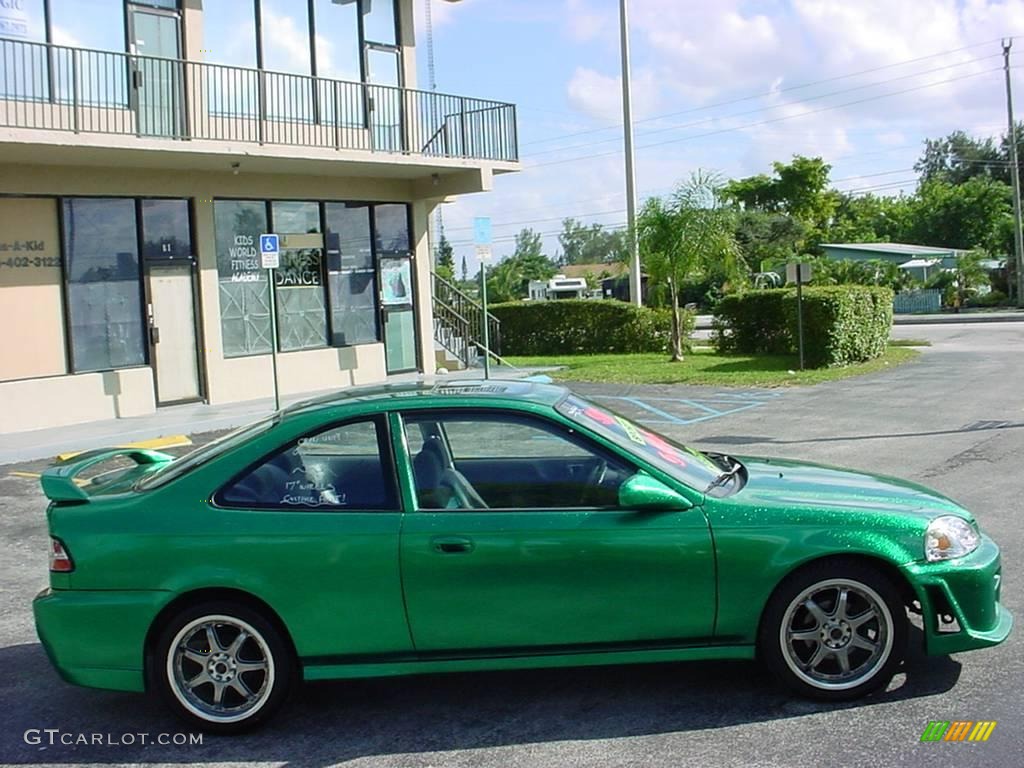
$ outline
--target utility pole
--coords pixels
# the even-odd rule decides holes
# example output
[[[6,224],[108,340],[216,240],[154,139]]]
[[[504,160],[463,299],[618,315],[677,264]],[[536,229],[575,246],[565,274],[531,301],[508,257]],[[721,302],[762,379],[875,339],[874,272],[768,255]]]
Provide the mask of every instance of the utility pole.
[[[1010,153],[1010,168],[1013,191],[1014,205],[1015,262],[1017,281],[1017,306],[1024,306],[1024,234],[1022,230],[1021,195],[1016,130],[1013,112],[1012,92],[1010,66],[1010,51],[1013,41],[1011,37],[1002,40],[1007,101],[1008,133],[1008,141]]]
[[[636,232],[636,187],[634,163],[633,127],[631,101],[629,38],[627,0],[620,0],[621,71],[624,141],[626,198],[627,216],[627,238],[630,260],[630,301],[637,306],[642,306],[642,281],[638,242]]]

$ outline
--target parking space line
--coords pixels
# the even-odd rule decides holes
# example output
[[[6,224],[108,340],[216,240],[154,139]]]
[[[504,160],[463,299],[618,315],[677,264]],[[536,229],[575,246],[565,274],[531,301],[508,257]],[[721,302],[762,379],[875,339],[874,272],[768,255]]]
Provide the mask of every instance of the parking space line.
[[[637,418],[641,423],[653,424],[690,425],[739,413],[766,405],[780,397],[782,393],[760,392],[745,392],[741,393],[716,393],[707,397],[695,398],[676,398],[659,396],[643,398],[628,396],[605,396],[598,399],[623,401],[630,404],[658,418]],[[702,415],[690,417],[679,415],[652,404],[651,402],[670,403],[701,412]]]
[[[653,406],[637,398],[625,397],[618,397],[617,399],[628,402],[649,412],[662,417],[667,420],[665,423],[686,424],[689,422]]]

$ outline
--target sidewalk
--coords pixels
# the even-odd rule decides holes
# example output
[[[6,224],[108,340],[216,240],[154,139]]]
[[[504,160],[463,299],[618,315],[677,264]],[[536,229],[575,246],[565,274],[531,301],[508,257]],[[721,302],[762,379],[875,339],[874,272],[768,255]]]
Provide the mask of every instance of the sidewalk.
[[[138,417],[91,422],[30,431],[0,434],[0,465],[50,458],[67,451],[80,451],[174,435],[185,435],[236,428],[273,412],[274,406],[273,398],[218,405],[198,403],[160,408],[153,414]],[[483,379],[482,369],[472,368],[426,379],[440,382],[457,379]],[[519,378],[531,375],[536,371],[520,369],[509,370],[494,367],[491,378]],[[321,395],[332,390],[322,390],[282,398],[282,406]],[[388,383],[399,383],[419,380],[424,377],[414,374],[389,377]]]
[[[1008,309],[992,311],[966,310],[960,313],[947,312],[935,314],[894,314],[894,325],[914,325],[956,323],[1011,322],[1024,322],[1024,310],[1018,309]],[[695,330],[712,330],[713,315],[696,315],[695,320]]]

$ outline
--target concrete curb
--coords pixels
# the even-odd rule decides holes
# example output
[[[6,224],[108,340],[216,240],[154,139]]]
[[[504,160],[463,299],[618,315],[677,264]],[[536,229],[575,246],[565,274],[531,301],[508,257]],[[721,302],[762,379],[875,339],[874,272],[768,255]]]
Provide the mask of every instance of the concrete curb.
[[[943,324],[980,323],[1013,322],[1024,322],[1024,311],[1018,312],[982,313],[967,312],[959,314],[911,315],[894,315],[894,325],[920,325]],[[695,323],[695,330],[708,331],[713,329],[713,316],[697,316]]]

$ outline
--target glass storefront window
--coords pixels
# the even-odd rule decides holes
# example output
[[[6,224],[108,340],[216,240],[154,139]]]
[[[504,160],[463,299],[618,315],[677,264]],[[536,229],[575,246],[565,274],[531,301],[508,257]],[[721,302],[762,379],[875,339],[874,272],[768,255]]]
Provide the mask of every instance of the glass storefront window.
[[[361,80],[360,50],[357,3],[340,4],[332,0],[315,0],[314,8],[316,33],[315,42],[317,73],[321,77],[357,82]]]
[[[0,99],[45,100],[49,98],[47,49],[34,43],[45,43],[44,0],[20,0],[20,2],[0,2]]]
[[[408,206],[401,204],[384,204],[374,206],[376,250],[380,254],[399,254],[406,255],[410,250],[410,243],[408,213]]]
[[[361,4],[363,13],[364,35],[365,40],[372,42],[390,45],[395,45],[397,41],[396,9],[394,0],[365,0]]]
[[[322,237],[308,237],[320,233],[319,206],[313,202],[286,202],[276,201],[271,204],[274,230],[286,243],[280,254],[280,268],[276,271],[275,279],[279,348],[284,351],[323,347],[327,345],[327,324],[322,259]],[[288,247],[297,240],[302,247]]]
[[[21,0],[17,2],[0,2],[0,37],[15,40],[45,42],[44,0]]]
[[[76,98],[79,104],[107,107],[128,107],[128,75],[125,63],[125,3],[121,0],[50,0],[52,41],[55,45],[68,47],[55,49],[52,66],[57,100],[69,102]],[[79,52],[76,61],[68,48],[93,49]],[[77,85],[72,79],[77,76]]]
[[[67,267],[69,318],[73,368],[76,372],[105,370],[146,364],[140,289],[140,272],[134,201],[129,199],[70,198],[64,200],[64,251]]]
[[[379,318],[377,308],[377,279],[370,234],[370,207],[366,205],[339,203],[325,203],[328,290],[331,310],[331,345],[343,346],[380,341]]]
[[[235,201],[219,200],[214,202],[215,232],[223,351],[226,358],[271,353],[270,292],[265,270],[261,269],[258,248],[259,235],[268,231],[265,203],[254,201]]]
[[[53,41],[57,45],[120,52],[125,52],[125,4],[123,0],[49,0]]]
[[[191,259],[194,255],[191,240],[190,219],[188,202],[184,200],[162,200],[155,199],[141,201],[143,241],[143,258],[147,260],[175,261]]]
[[[252,68],[257,67],[257,44],[255,18],[255,6],[251,0],[204,0],[202,17],[203,61],[235,67]],[[253,117],[259,115],[259,77],[257,72],[214,67],[202,69],[208,108],[211,116]]]

